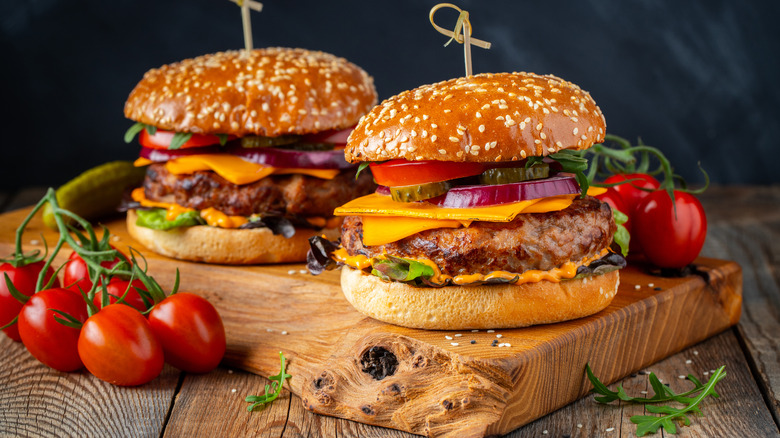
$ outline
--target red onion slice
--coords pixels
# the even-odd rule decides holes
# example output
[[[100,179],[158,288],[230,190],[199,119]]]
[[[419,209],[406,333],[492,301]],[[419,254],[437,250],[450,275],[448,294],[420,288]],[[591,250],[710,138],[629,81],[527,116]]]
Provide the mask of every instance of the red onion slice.
[[[580,193],[580,188],[574,177],[568,176],[556,176],[539,180],[533,180],[515,183],[495,185],[479,185],[454,187],[445,194],[425,201],[444,208],[462,208],[490,206],[540,198]]]
[[[237,145],[225,147],[214,146],[173,150],[161,150],[142,147],[139,155],[154,162],[163,162],[180,157],[203,154],[230,154],[238,156],[250,162],[267,165],[279,168],[335,169],[348,169],[357,166],[346,162],[343,149],[337,149],[326,151],[305,151],[281,149],[267,147],[263,148],[243,148]]]
[[[248,161],[259,164],[268,165],[279,168],[302,168],[325,169],[347,169],[357,166],[346,162],[343,149],[336,149],[325,151],[303,151],[291,149],[280,149],[267,147],[263,148],[243,148],[239,146],[230,146],[224,151],[243,158]]]

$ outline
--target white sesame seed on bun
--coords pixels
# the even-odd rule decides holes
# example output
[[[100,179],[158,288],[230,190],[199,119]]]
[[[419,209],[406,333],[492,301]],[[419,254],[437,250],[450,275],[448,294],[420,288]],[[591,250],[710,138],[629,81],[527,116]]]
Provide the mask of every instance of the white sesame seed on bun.
[[[482,74],[454,79],[405,91],[384,101],[364,117],[350,136],[345,153],[348,162],[382,161],[394,159],[485,162],[521,160],[529,156],[544,156],[566,149],[582,150],[603,141],[606,127],[602,112],[588,93],[576,85],[554,76],[521,72],[512,73]]]
[[[373,80],[364,70],[342,58],[323,52],[286,48],[266,48],[250,51],[228,51],[196,57],[148,71],[130,94],[125,106],[125,117],[166,130],[206,134],[220,134],[276,136],[288,134],[304,134],[353,126],[378,101]]]

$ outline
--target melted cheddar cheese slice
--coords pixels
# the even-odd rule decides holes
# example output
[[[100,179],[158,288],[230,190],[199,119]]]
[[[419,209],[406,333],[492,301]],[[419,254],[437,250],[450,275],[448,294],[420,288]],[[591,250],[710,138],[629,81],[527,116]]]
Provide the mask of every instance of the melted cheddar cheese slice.
[[[190,174],[199,170],[213,171],[233,184],[240,185],[255,182],[272,174],[303,174],[323,179],[333,179],[340,171],[336,169],[278,168],[249,162],[237,156],[225,154],[202,154],[180,157],[166,162],[166,169],[173,174]],[[134,162],[135,166],[141,166],[151,164],[150,160],[143,158],[139,158]]]

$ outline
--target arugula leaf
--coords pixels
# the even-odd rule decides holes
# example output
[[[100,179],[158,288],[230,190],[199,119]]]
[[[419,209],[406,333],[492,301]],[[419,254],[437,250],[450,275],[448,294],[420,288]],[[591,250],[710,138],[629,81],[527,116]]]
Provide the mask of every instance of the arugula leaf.
[[[358,167],[355,178],[357,179],[361,172],[365,169],[369,167],[370,163],[371,162],[361,162],[359,166]]]
[[[388,255],[386,259],[374,258],[373,264],[372,274],[378,276],[387,281],[391,280],[403,282],[410,282],[420,279],[432,277],[435,273],[432,267],[417,261]]]
[[[139,122],[137,122],[128,129],[124,135],[124,139],[125,143],[130,143],[137,134],[144,129],[151,135],[155,135],[157,129],[154,125],[149,125]]]
[[[637,425],[637,436],[643,436],[649,433],[656,433],[662,426],[664,431],[672,434],[676,433],[675,420],[681,421],[686,425],[690,425],[690,420],[687,415],[691,413],[702,414],[699,405],[708,395],[718,399],[719,395],[715,390],[715,385],[726,376],[725,366],[721,366],[711,377],[705,385],[692,375],[686,377],[695,384],[695,388],[681,394],[675,394],[673,390],[661,383],[654,373],[650,373],[649,380],[654,392],[653,396],[649,398],[631,397],[627,395],[621,385],[618,385],[618,391],[611,391],[594,375],[590,367],[586,363],[586,374],[593,387],[592,392],[600,395],[593,398],[600,403],[607,403],[617,400],[633,403],[643,404],[673,401],[686,405],[684,408],[651,405],[645,406],[648,412],[665,415],[659,416],[635,415],[629,419]],[[694,397],[687,396],[699,393]]]
[[[133,139],[140,131],[144,129],[146,125],[142,123],[137,122],[128,129],[124,135],[124,139],[125,143],[130,143]]]
[[[186,132],[175,132],[168,148],[170,150],[175,150],[180,149],[182,145],[183,145],[192,138],[192,133]]]
[[[557,161],[562,167],[563,172],[573,173],[581,189],[581,197],[585,197],[587,193],[590,183],[588,176],[584,173],[588,170],[588,160],[583,156],[583,152],[570,150],[562,150],[544,157],[538,156],[530,157],[527,159],[525,167],[527,168],[539,163],[543,162],[544,158],[548,158]]]
[[[260,396],[247,396],[245,399],[246,402],[253,403],[246,409],[250,412],[257,408],[263,409],[268,404],[274,401],[280,395],[284,381],[292,376],[286,372],[286,358],[280,350],[279,354],[281,363],[279,373],[267,378],[272,381],[271,385],[266,384],[264,390],[264,395]]]
[[[167,230],[178,227],[200,225],[205,223],[202,219],[197,211],[191,211],[179,214],[173,221],[166,218],[166,209],[152,209],[148,210],[140,209],[135,212],[138,217],[135,225],[158,230]]]
[[[221,146],[225,146],[225,145],[228,140],[229,135],[227,134],[214,134],[219,138],[219,142]]]

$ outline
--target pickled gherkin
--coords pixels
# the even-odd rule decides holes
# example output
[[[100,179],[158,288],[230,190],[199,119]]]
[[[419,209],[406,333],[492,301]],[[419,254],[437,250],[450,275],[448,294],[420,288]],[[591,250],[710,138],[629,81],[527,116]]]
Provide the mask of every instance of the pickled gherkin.
[[[391,197],[394,201],[401,202],[413,202],[432,198],[446,193],[451,187],[450,182],[446,181],[440,181],[442,182],[437,182],[415,185],[395,187],[391,187],[390,190]]]
[[[300,140],[300,136],[294,135],[284,135],[276,137],[250,136],[241,137],[241,146],[245,148],[268,147],[286,145],[294,143]]]
[[[539,163],[527,168],[523,167],[507,168],[496,168],[488,169],[480,175],[480,183],[488,185],[505,184],[513,183],[549,177],[550,171],[550,166],[546,163]]]

